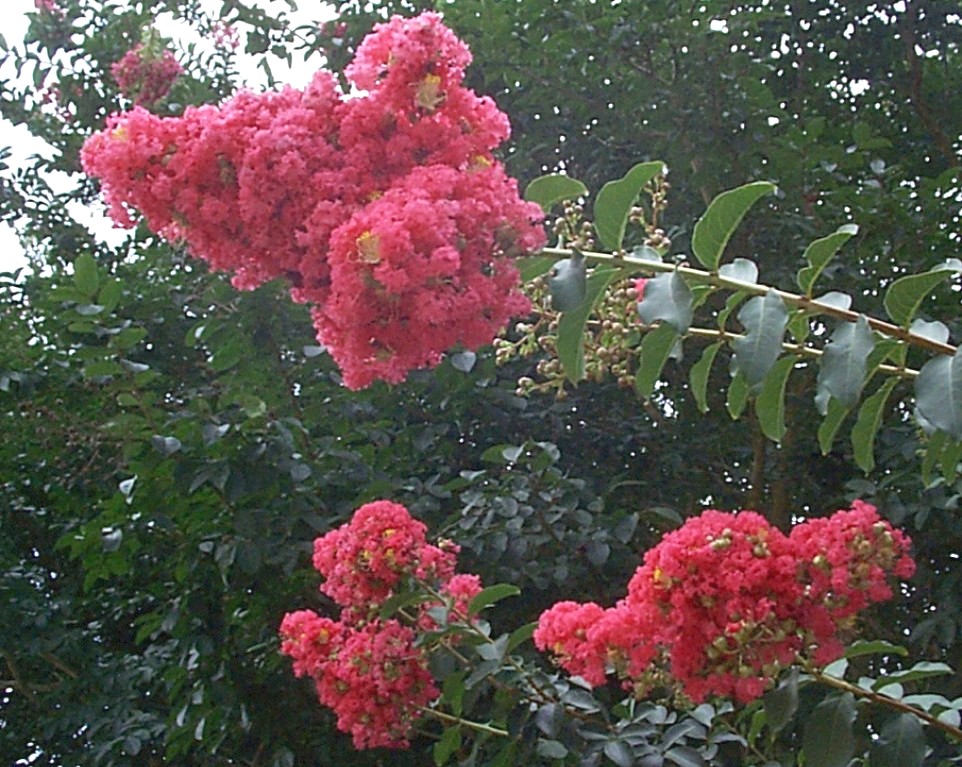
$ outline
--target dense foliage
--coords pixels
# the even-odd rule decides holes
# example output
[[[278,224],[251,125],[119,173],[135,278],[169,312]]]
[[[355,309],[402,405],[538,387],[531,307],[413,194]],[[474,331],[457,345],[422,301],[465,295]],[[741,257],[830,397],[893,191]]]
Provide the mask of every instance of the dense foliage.
[[[4,43],[2,114],[51,144],[53,156],[4,173],[0,212],[15,224],[36,268],[32,274],[2,275],[0,362],[0,612],[3,690],[0,700],[0,752],[12,762],[55,765],[423,763],[502,764],[769,764],[845,764],[851,755],[874,764],[948,764],[959,759],[959,743],[932,723],[869,698],[882,692],[958,727],[962,647],[958,453],[943,436],[937,452],[912,416],[912,388],[898,378],[878,401],[872,442],[858,438],[859,408],[841,412],[837,439],[819,433],[816,366],[785,375],[783,429],[771,429],[768,409],[731,407],[730,377],[720,359],[696,386],[689,372],[707,344],[687,338],[684,359],[672,362],[667,342],[645,399],[619,387],[618,376],[639,370],[635,300],[651,288],[616,281],[596,306],[610,325],[578,324],[578,348],[540,344],[553,319],[543,284],[532,292],[543,316],[511,328],[499,349],[457,354],[401,384],[350,392],[315,338],[308,309],[289,300],[283,279],[244,292],[141,226],[117,247],[101,242],[71,216],[78,202],[95,205],[97,187],[79,175],[81,145],[116,111],[138,102],[162,116],[229,97],[239,86],[232,39],[263,62],[302,54],[341,73],[376,20],[423,10],[430,3],[339,3],[337,23],[299,27],[245,4],[166,0],[38,2],[27,40]],[[593,252],[610,248],[599,190],[643,161],[665,161],[671,186],[650,176],[628,195],[642,226],[613,223],[618,246],[655,248],[672,268],[671,254],[698,259],[696,221],[719,192],[752,182],[775,181],[725,243],[726,261],[751,260],[759,282],[795,292],[809,243],[841,231],[820,271],[822,288],[849,294],[858,313],[884,318],[892,284],[958,257],[962,118],[962,17],[948,1],[704,4],[460,0],[436,5],[474,54],[465,84],[494,98],[513,124],[501,159],[523,183],[560,169],[585,183],[589,209],[562,213],[560,245]],[[717,700],[693,709],[665,696],[634,703],[613,685],[590,692],[553,671],[517,630],[561,598],[610,606],[660,536],[705,508],[756,508],[783,532],[802,518],[849,505],[860,496],[910,533],[918,571],[898,599],[863,616],[860,634],[880,642],[850,646],[848,665],[831,668],[834,687],[815,683],[818,672],[784,675],[776,692],[746,708]],[[457,541],[463,570],[520,588],[490,593],[489,642],[465,640],[482,673],[439,666],[449,716],[490,723],[491,733],[426,723],[407,752],[353,751],[309,685],[293,676],[277,635],[284,614],[302,607],[333,615],[309,565],[313,539],[345,523],[363,503],[388,498],[405,505],[438,538]],[[958,278],[947,268],[926,284],[905,320],[941,321],[956,344],[961,337]],[[173,47],[149,31],[156,17],[180,19],[217,45]],[[126,57],[133,49],[164,64],[159,81],[146,78]],[[713,321],[737,313],[720,290],[699,307]],[[545,698],[519,706],[521,668]],[[919,369],[936,352],[906,344],[905,365]],[[584,329],[589,380],[571,383]],[[887,386],[880,375],[854,396],[865,403]],[[48,173],[71,173],[72,191],[56,192]]]

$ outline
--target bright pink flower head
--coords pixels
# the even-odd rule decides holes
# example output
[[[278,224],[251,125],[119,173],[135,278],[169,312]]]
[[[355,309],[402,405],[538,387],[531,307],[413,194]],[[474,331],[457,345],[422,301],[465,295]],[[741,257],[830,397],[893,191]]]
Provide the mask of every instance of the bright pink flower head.
[[[316,308],[313,314],[319,337],[337,361],[349,389],[365,388],[374,380],[401,382],[411,370],[435,366],[447,350],[459,344],[470,350],[490,342],[511,317],[526,312],[530,304],[518,289],[518,276],[513,257],[536,246],[544,235],[534,224],[532,207],[518,199],[514,183],[496,166],[461,172],[442,165],[413,170],[404,180],[365,207],[331,235],[331,291],[326,303]]]
[[[314,546],[313,566],[326,578],[320,589],[343,607],[364,607],[387,599],[403,576],[412,574],[418,565],[421,553],[426,546],[424,524],[412,518],[404,506],[388,501],[375,501],[359,508],[350,522],[316,540]]]
[[[605,610],[595,603],[579,604],[568,600],[556,604],[540,616],[533,638],[536,647],[555,656],[557,663],[571,674],[580,676],[593,686],[604,684],[606,672],[607,649],[604,643],[591,638],[591,629],[602,620]]]
[[[332,657],[336,657],[344,640],[346,629],[342,624],[320,616],[307,609],[286,614],[279,629],[282,639],[281,652],[292,657],[295,676],[315,676]]]
[[[903,579],[911,577],[916,565],[908,553],[911,542],[907,536],[880,518],[875,507],[862,501],[854,501],[851,510],[838,511],[829,517],[810,519],[796,526],[791,533],[791,540],[797,549],[801,571],[800,577],[808,584],[812,601],[826,608],[837,622],[853,616],[870,604],[891,598],[892,592],[888,579],[892,576]]]
[[[449,89],[460,85],[465,69],[471,60],[471,55],[466,45],[444,26],[438,13],[428,12],[411,19],[394,16],[388,22],[376,25],[358,48],[354,60],[345,70],[346,77],[359,88],[372,91],[377,90],[390,96],[392,101],[401,109],[432,111],[443,102]]]
[[[165,97],[176,79],[185,71],[170,51],[165,49],[156,53],[149,47],[139,44],[111,66],[111,72],[121,92],[137,105],[151,106]]]

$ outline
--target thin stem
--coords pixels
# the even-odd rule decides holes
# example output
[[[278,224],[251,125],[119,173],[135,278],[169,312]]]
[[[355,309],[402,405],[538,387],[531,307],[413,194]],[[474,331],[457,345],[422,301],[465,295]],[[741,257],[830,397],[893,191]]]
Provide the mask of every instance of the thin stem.
[[[806,296],[776,289],[766,285],[744,282],[692,267],[635,258],[622,253],[616,254],[579,250],[581,254],[590,261],[611,263],[618,266],[634,267],[655,272],[670,272],[674,271],[697,282],[731,290],[762,296],[772,292],[788,305],[818,314],[828,315],[848,322],[855,322],[863,315],[871,328],[884,335],[895,338],[928,351],[952,356],[957,352],[957,347],[917,335],[902,327],[846,309],[820,302]],[[562,248],[543,248],[542,254],[569,258],[573,251]]]
[[[495,727],[485,724],[468,720],[427,707],[419,706],[418,710],[422,713],[428,716],[432,716],[442,721],[453,724],[458,724],[479,731],[503,737],[510,737],[509,732],[503,729]]]
[[[934,727],[941,730],[957,740],[962,741],[962,729],[951,725],[939,719],[926,711],[881,693],[865,689],[841,679],[826,675],[816,670],[806,669],[817,682],[850,693],[855,696],[864,698],[876,703],[905,713],[909,713],[924,721]]]

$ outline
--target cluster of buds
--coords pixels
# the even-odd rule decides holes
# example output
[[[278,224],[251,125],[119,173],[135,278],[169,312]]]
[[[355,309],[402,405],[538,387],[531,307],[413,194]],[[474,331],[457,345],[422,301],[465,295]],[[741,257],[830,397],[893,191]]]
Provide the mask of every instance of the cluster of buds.
[[[558,237],[562,244],[573,249],[582,251],[593,249],[595,245],[594,232],[594,226],[591,222],[584,219],[584,209],[581,204],[573,201],[564,201],[562,215],[553,221],[551,227],[554,234]]]

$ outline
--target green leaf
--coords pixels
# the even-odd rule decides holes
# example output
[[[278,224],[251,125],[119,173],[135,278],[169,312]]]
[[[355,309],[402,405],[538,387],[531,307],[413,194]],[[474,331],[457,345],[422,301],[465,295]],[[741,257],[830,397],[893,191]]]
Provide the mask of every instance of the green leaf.
[[[546,213],[558,202],[587,194],[587,189],[582,182],[562,174],[549,174],[532,180],[525,189],[524,196],[525,200],[539,204]]]
[[[439,741],[434,744],[433,749],[433,756],[436,767],[442,767],[461,746],[462,742],[462,737],[459,726],[446,727]]]
[[[770,439],[776,442],[780,442],[786,431],[784,416],[785,407],[784,398],[787,381],[791,372],[799,358],[795,354],[778,360],[768,376],[764,380],[761,391],[755,402],[755,408],[761,430]]]
[[[563,312],[574,310],[584,302],[587,290],[586,273],[586,264],[584,255],[578,252],[573,252],[569,258],[557,261],[552,267],[548,284],[551,298],[551,308],[556,311]]]
[[[884,308],[894,323],[908,328],[923,299],[937,286],[959,271],[954,263],[950,262],[944,265],[936,267],[929,272],[903,277],[893,282],[887,291],[884,300]]]
[[[856,463],[864,472],[869,473],[874,467],[874,440],[881,423],[885,405],[891,392],[899,382],[899,378],[891,378],[884,383],[871,397],[867,398],[859,410],[856,422],[852,429],[851,438]]]
[[[872,686],[873,691],[879,691],[892,684],[903,684],[924,679],[954,674],[953,668],[947,664],[939,662],[922,661],[905,670],[887,673],[884,677],[877,680]]]
[[[746,303],[739,312],[738,319],[746,329],[745,335],[732,341],[735,367],[743,374],[750,388],[755,388],[762,382],[774,365],[781,351],[788,315],[783,301],[772,289],[764,296],[757,296]]]
[[[834,399],[830,398],[827,405],[827,410],[824,418],[818,430],[818,438],[820,449],[823,455],[828,455],[832,448],[837,432],[848,413],[849,409],[845,408],[841,403]]]
[[[864,315],[860,315],[856,323],[845,322],[836,329],[827,345],[821,358],[820,367],[816,385],[818,390],[823,390],[839,401],[847,408],[852,408],[857,404],[866,380],[866,362],[875,345],[875,337]]]
[[[753,261],[743,258],[737,258],[732,262],[721,266],[718,270],[719,276],[728,279],[751,284],[757,284],[758,270],[757,266]]]
[[[898,655],[904,657],[908,655],[908,651],[905,647],[888,642],[884,640],[857,640],[845,649],[844,657],[850,659],[867,655]]]
[[[675,346],[678,336],[674,327],[666,323],[645,334],[640,347],[640,354],[639,367],[635,380],[635,388],[639,395],[646,400],[650,397],[665,365]]]
[[[548,272],[556,262],[556,258],[552,256],[539,255],[522,258],[517,261],[521,282],[526,283]]]
[[[665,752],[665,760],[681,767],[705,767],[706,763],[704,756],[697,750],[689,746],[677,745]],[[633,760],[629,765],[635,764]]]
[[[707,385],[712,365],[718,350],[722,347],[722,342],[718,342],[706,348],[698,362],[693,365],[690,372],[690,380],[691,390],[700,413],[706,413],[709,409],[707,401]]]
[[[558,356],[570,381],[575,382],[584,379],[584,330],[589,316],[611,282],[631,274],[631,269],[594,269],[587,279],[587,298],[577,309],[564,313],[559,322],[557,344]]]
[[[934,467],[939,461],[947,443],[951,440],[945,432],[936,431],[929,437],[921,469],[921,476],[923,483],[927,488],[931,483],[931,474]]]
[[[101,287],[97,297],[97,303],[104,306],[104,312],[109,315],[116,307],[123,293],[123,287],[121,282],[116,279],[110,279]]]
[[[749,389],[746,379],[742,373],[738,372],[732,379],[728,389],[726,406],[732,419],[737,420],[744,411],[748,399]]]
[[[941,355],[930,360],[923,366],[915,382],[916,407],[921,415],[934,427],[948,434],[956,441],[962,441],[962,346],[952,357]]]
[[[962,459],[962,442],[958,442],[949,440],[941,454],[941,467],[946,483],[951,484],[955,482],[959,464]]]
[[[814,284],[830,260],[837,252],[850,238],[858,233],[858,226],[853,224],[844,224],[834,233],[823,238],[813,241],[806,249],[804,256],[809,265],[798,272],[797,279],[798,284],[804,294],[811,297]]]
[[[88,297],[92,300],[96,295],[99,283],[98,269],[96,261],[92,255],[86,253],[77,257],[73,263],[74,271],[73,280],[74,284],[78,291]]]
[[[854,697],[850,692],[827,698],[815,708],[806,720],[803,738],[803,747],[806,767],[846,767],[854,754],[855,742],[852,729],[856,714]]]
[[[799,700],[799,678],[798,671],[794,669],[780,682],[777,688],[764,695],[763,702],[767,725],[772,734],[779,732],[794,716],[798,708]]]
[[[536,751],[539,756],[549,759],[564,759],[568,754],[568,750],[560,741],[554,740],[539,740],[537,744]]]
[[[637,164],[621,179],[606,183],[595,198],[593,210],[595,228],[602,245],[613,252],[621,249],[625,231],[630,212],[645,185],[664,171],[664,164],[659,161]]]
[[[882,728],[878,739],[872,743],[869,756],[868,767],[922,767],[927,750],[926,737],[921,723],[915,715],[908,713],[901,713],[891,718]]]
[[[683,278],[677,272],[672,271],[648,280],[646,284],[643,299],[638,304],[637,310],[642,322],[647,325],[662,321],[672,326],[679,335],[686,335],[693,316],[692,303],[692,294]]]
[[[697,259],[708,271],[716,271],[726,246],[732,235],[744,216],[754,203],[764,195],[773,193],[776,189],[775,185],[768,182],[755,182],[722,193],[713,200],[704,214],[695,225],[692,238],[692,250]]]
[[[120,375],[123,371],[122,365],[113,360],[99,360],[89,362],[84,366],[83,373],[86,378],[93,378]]]
[[[628,744],[621,740],[611,740],[604,744],[603,751],[606,757],[618,767],[632,767],[635,761],[632,751]]]
[[[532,622],[515,629],[510,635],[507,647],[508,654],[525,642],[531,639],[537,627],[537,622]]]
[[[491,605],[508,597],[520,595],[521,591],[518,587],[512,584],[506,584],[502,583],[491,586],[484,589],[474,597],[473,597],[468,606],[468,617],[472,617],[482,610]]]

